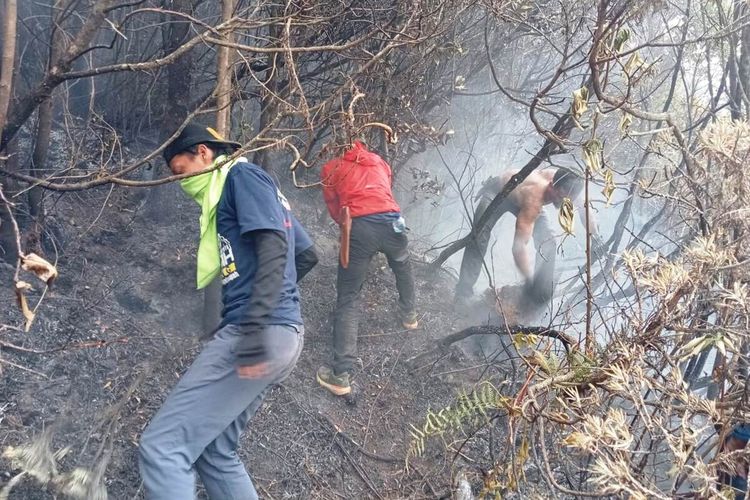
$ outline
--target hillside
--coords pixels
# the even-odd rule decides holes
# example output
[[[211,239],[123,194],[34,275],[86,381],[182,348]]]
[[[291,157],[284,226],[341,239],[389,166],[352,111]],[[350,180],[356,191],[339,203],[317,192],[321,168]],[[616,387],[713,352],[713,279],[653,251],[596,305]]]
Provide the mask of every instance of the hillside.
[[[160,224],[152,223],[148,214],[137,211],[143,193],[124,190],[86,192],[86,204],[61,203],[57,211],[68,242],[58,264],[62,276],[41,303],[37,318],[30,332],[3,332],[3,359],[20,367],[6,365],[0,412],[3,428],[0,444],[17,446],[37,438],[40,429],[51,428],[54,449],[72,447],[62,462],[61,471],[108,462],[104,475],[110,498],[140,498],[136,451],[139,435],[174,383],[200,348],[199,331],[202,296],[193,287],[197,208],[174,185],[164,190]],[[356,405],[333,397],[315,384],[315,369],[330,358],[331,313],[335,302],[336,231],[330,225],[320,225],[315,207],[297,203],[298,214],[315,239],[322,261],[301,285],[306,334],[304,351],[293,374],[269,395],[244,438],[241,454],[261,490],[269,498],[434,498],[449,494],[451,456],[439,442],[428,449],[430,461],[413,460],[408,473],[404,463],[410,443],[409,424],[420,426],[427,409],[448,406],[484,372],[483,363],[468,359],[462,350],[452,350],[450,356],[419,367],[410,360],[434,348],[435,343],[458,326],[451,301],[453,282],[447,274],[431,275],[415,257],[421,329],[411,332],[401,330],[395,318],[395,285],[384,258],[375,258],[364,289],[360,341],[361,365],[353,376],[357,387]],[[10,498],[47,498],[31,480],[15,488]],[[19,324],[20,312],[5,307],[3,324]],[[86,205],[97,209],[75,211],[73,207]],[[7,462],[3,467],[5,478],[10,476]]]

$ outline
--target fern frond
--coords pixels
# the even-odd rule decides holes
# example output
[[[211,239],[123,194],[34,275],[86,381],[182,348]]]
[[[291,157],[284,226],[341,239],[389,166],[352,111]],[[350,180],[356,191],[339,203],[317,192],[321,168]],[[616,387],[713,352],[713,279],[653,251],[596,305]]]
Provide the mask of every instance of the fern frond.
[[[468,426],[489,422],[494,412],[501,410],[507,410],[510,406],[510,399],[502,395],[498,388],[489,381],[484,381],[475,390],[468,392],[464,390],[460,392],[455,404],[442,409],[437,412],[430,410],[426,414],[424,423],[420,429],[411,423],[408,430],[412,438],[407,455],[407,466],[410,457],[423,456],[427,439],[437,436],[442,436],[448,432],[460,430]]]

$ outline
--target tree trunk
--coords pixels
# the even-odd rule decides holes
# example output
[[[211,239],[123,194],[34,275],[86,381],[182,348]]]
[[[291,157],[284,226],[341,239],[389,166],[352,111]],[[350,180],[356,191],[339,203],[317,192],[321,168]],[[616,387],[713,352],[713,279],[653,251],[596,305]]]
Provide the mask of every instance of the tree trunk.
[[[739,57],[738,53],[740,41],[736,33],[730,36],[729,61],[729,82],[728,91],[730,112],[732,119],[738,120],[741,116],[742,102],[741,87],[739,71]],[[734,6],[733,23],[737,23],[742,9],[740,2],[736,1]]]
[[[232,83],[232,64],[229,48],[223,46],[219,48],[217,60],[217,83],[215,92],[217,105],[216,129],[219,134],[229,139],[231,133],[231,105]],[[203,329],[204,334],[210,334],[221,323],[221,309],[222,303],[221,296],[222,286],[221,281],[218,277],[204,290]],[[234,0],[222,0],[222,22],[228,21],[232,16],[234,8]]]
[[[46,165],[50,141],[53,107],[52,99],[49,98],[39,106],[37,132],[31,163],[28,168],[29,174],[35,177],[44,177],[43,170]],[[44,189],[37,186],[30,189],[28,193],[28,216],[30,224],[26,237],[26,248],[30,251],[43,255],[41,241],[44,228],[44,220],[45,214],[43,202]]]
[[[188,53],[166,68],[167,74],[167,101],[162,123],[162,133],[171,135],[176,125],[182,123],[188,114],[190,102],[191,78],[193,62],[192,55]],[[165,46],[164,53],[172,53],[186,41],[190,32],[190,23],[183,17],[175,16],[165,24],[163,35]],[[169,6],[170,10],[188,14],[193,14],[193,0],[172,0]]]
[[[4,207],[0,207],[0,259],[14,266],[18,258],[18,252],[15,232]],[[3,151],[10,157],[4,162],[0,161],[0,165],[6,170],[14,172],[18,171],[18,140],[14,138]],[[18,191],[19,187],[13,179],[4,175],[0,180],[4,194],[9,198]]]
[[[6,125],[13,85],[13,80],[15,64],[16,46],[17,4],[16,0],[6,0],[0,4],[2,24],[2,53],[0,57],[0,137]],[[0,207],[0,259],[14,264],[18,257],[13,228],[5,214],[4,208]],[[16,162],[17,155],[12,155],[16,143],[12,143],[0,148],[0,157],[7,153],[11,158],[4,163],[3,167],[10,170],[14,169],[12,163]],[[9,197],[15,190],[15,184],[8,176],[0,178],[0,186]]]
[[[0,61],[0,132],[4,131],[7,123],[8,113],[11,96],[15,62],[16,48],[17,20],[17,0],[5,0],[3,7],[2,36],[2,53]]]
[[[230,135],[231,129],[231,106],[232,84],[232,61],[230,55],[230,48],[222,46],[218,48],[217,67],[217,74],[216,97],[217,107],[216,130],[227,139]],[[222,23],[231,19],[234,9],[235,0],[223,0],[222,5]],[[232,41],[231,34],[229,41]]]
[[[157,119],[161,137],[165,139],[173,134],[176,128],[187,118],[190,109],[193,66],[193,53],[188,52],[166,67],[166,98],[161,119]],[[172,53],[185,43],[190,34],[191,23],[184,16],[174,15],[165,15],[161,34],[165,54]],[[167,218],[170,212],[166,199],[172,188],[167,185],[159,185],[144,191],[145,217],[157,223]],[[192,15],[195,7],[196,0],[164,0],[164,7],[172,11]],[[144,179],[151,180],[164,177],[167,173],[165,164],[157,159],[150,169],[143,171]],[[127,116],[128,112],[126,108],[123,115]],[[135,87],[132,92],[137,93]]]
[[[265,84],[266,89],[262,89],[261,109],[258,124],[258,134],[261,134],[264,129],[271,123],[276,113],[276,102],[273,94],[278,90],[279,68],[281,64],[280,58],[274,53],[271,63],[265,72],[263,80]],[[268,154],[270,152],[266,149],[262,149],[253,153],[252,162],[258,165],[266,171],[270,171]],[[281,34],[280,28],[276,23],[272,23],[269,27],[268,37],[273,46],[278,46]],[[282,8],[276,6],[270,6],[269,18],[278,18]]]
[[[35,177],[43,177],[43,171],[46,167],[49,148],[54,107],[52,95],[39,106],[36,138],[28,173]],[[43,203],[44,189],[37,186],[30,189],[28,194],[30,229],[27,235],[26,245],[27,251],[33,251],[41,255],[43,254],[41,242],[44,229],[44,219],[45,215]],[[61,36],[60,30],[56,28],[57,13],[60,9],[62,1],[58,0],[50,10],[50,45],[48,65],[48,70],[54,67],[63,49],[64,40]]]
[[[740,90],[744,96],[745,103],[750,99],[750,27],[746,26],[742,29],[741,36],[741,52],[739,60],[738,75],[737,74]]]
[[[277,76],[278,69],[271,68],[266,71],[266,86],[268,89],[264,94],[261,103],[261,108],[258,125],[258,133],[262,132],[273,119],[276,113],[276,102],[273,94],[276,90]],[[269,152],[268,149],[262,149],[254,152],[252,162],[270,172],[269,164],[270,164],[268,156]]]
[[[32,89],[16,102],[11,113],[6,114],[8,120],[3,120],[2,135],[0,141],[0,151],[6,146],[42,102],[50,97],[53,90],[65,80],[61,75],[70,70],[72,64],[87,48],[96,35],[105,18],[114,0],[103,0],[96,3],[80,29],[71,41],[57,63]],[[5,0],[10,4],[15,5],[15,0]]]

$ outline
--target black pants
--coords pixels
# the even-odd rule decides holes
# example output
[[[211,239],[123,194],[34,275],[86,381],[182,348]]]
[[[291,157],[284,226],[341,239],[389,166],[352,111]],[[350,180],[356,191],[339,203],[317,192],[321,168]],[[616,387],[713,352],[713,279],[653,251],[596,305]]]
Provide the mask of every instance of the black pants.
[[[534,276],[530,291],[535,301],[546,302],[552,297],[554,286],[555,240],[545,216],[541,214],[537,219],[534,226],[533,235],[534,244],[537,251]],[[456,293],[457,297],[468,298],[473,295],[473,288],[480,274],[493,229],[502,215],[508,212],[515,214],[515,207],[506,201],[479,233],[475,240],[470,240],[464,251]],[[475,222],[479,220],[491,202],[490,197],[484,197],[479,203],[475,211],[474,218]]]
[[[357,352],[357,335],[360,310],[360,294],[372,257],[379,252],[384,253],[395,276],[397,289],[399,293],[399,307],[403,313],[414,311],[415,305],[414,283],[407,245],[408,241],[405,234],[395,232],[390,222],[375,222],[354,218],[352,222],[350,241],[350,256],[348,268],[344,269],[339,263],[337,278],[337,300],[333,332],[334,352],[333,370],[337,374],[351,371]]]

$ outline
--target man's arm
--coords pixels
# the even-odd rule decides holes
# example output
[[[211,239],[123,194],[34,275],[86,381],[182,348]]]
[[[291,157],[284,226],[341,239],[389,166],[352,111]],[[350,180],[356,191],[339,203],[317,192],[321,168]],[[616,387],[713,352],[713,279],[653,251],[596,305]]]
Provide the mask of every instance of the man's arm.
[[[335,189],[334,172],[338,162],[335,159],[325,164],[321,172],[321,180],[323,188],[323,197],[330,215],[335,222],[339,223],[340,214],[341,208],[339,198]]]
[[[257,261],[257,270],[252,283],[250,297],[245,314],[240,325],[244,334],[237,346],[237,362],[240,367],[255,366],[268,360],[263,334],[269,317],[279,303],[283,284],[283,277],[287,259],[287,242],[284,234],[278,231],[265,229],[250,232],[242,235],[253,243]]]
[[[295,282],[299,283],[319,261],[314,245],[310,247],[295,255],[295,264],[297,277]]]
[[[519,213],[516,220],[514,239],[512,249],[513,256],[517,267],[527,281],[531,281],[533,277],[533,273],[530,262],[529,252],[527,246],[532,236],[535,222],[539,212],[524,210]]]
[[[318,262],[318,257],[313,242],[298,219],[292,214],[290,214],[293,227],[295,248],[295,258],[296,282],[299,283],[304,277]]]

